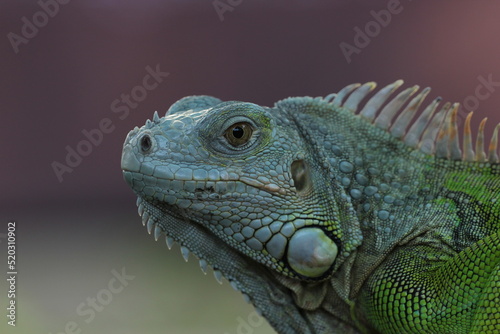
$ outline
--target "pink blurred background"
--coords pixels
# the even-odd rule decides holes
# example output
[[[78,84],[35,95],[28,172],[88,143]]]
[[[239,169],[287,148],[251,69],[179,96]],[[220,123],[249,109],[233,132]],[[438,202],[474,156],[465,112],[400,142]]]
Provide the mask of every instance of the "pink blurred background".
[[[382,86],[402,77],[406,83],[432,87],[431,96],[441,95],[445,100],[460,101],[475,92],[479,77],[490,75],[500,82],[500,25],[498,18],[500,2],[456,2],[400,1],[401,10],[359,54],[352,54],[352,61],[348,64],[339,46],[342,41],[354,45],[354,27],[364,28],[366,23],[374,20],[370,12],[387,8],[387,1],[303,1],[243,2],[232,11],[224,12],[222,23],[211,1],[99,1],[71,2],[60,6],[59,11],[27,44],[20,44],[16,55],[6,35],[10,32],[20,34],[23,15],[29,18],[41,8],[35,1],[3,1],[0,24],[4,37],[0,45],[2,72],[1,78],[2,118],[0,135],[2,170],[0,201],[5,208],[72,204],[76,201],[94,201],[103,206],[127,203],[132,195],[123,181],[119,169],[121,146],[127,132],[136,125],[141,125],[157,110],[161,113],[180,97],[193,94],[210,94],[225,100],[242,100],[268,105],[288,96],[327,95],[352,82],[376,81]],[[67,144],[74,148],[83,137],[82,130],[96,128],[101,118],[109,117],[117,127],[70,173],[65,173],[60,184],[51,166],[52,161],[64,162]],[[113,101],[142,82],[146,66],[157,66],[171,75],[155,89],[122,121],[109,108]],[[489,133],[500,119],[496,111],[500,103],[500,92],[493,92],[489,98],[481,102],[474,120],[476,125],[482,116],[490,116]]]

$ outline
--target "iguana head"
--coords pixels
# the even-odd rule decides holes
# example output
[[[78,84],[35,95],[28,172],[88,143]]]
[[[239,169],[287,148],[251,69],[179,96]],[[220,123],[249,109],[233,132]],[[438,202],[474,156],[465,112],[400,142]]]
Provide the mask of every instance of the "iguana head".
[[[216,276],[220,272],[244,293],[250,294],[254,302],[260,298],[268,298],[272,290],[275,295],[280,288],[270,287],[274,276],[277,280],[288,278],[307,281],[321,281],[328,277],[360,242],[360,233],[352,223],[355,215],[346,197],[332,196],[335,188],[328,173],[318,161],[291,118],[283,110],[261,107],[255,104],[239,102],[224,102],[209,96],[192,96],[177,101],[161,119],[157,114],[142,127],[133,129],[125,140],[121,164],[125,180],[138,196],[139,212],[150,233],[154,233],[155,239],[165,236],[167,243],[178,242],[185,256],[191,251],[200,259],[203,268],[207,262],[216,269]],[[351,224],[348,229],[342,222]]]

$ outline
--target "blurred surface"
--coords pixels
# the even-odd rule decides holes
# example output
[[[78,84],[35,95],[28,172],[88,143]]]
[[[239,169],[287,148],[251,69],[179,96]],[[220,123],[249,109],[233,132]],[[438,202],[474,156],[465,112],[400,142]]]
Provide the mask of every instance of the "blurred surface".
[[[500,2],[461,2],[401,1],[389,18],[380,16],[393,1],[257,1],[244,1],[223,13],[217,12],[213,1],[68,1],[56,9],[52,0],[32,1],[3,0],[0,6],[0,26],[2,34],[0,73],[1,120],[0,125],[0,227],[0,268],[6,268],[6,225],[9,218],[18,221],[18,327],[7,327],[4,314],[0,327],[0,333],[61,333],[72,320],[85,333],[238,333],[239,319],[247,320],[253,311],[228,284],[219,286],[212,277],[203,277],[195,260],[185,264],[177,250],[172,252],[149,236],[136,213],[134,196],[123,180],[119,167],[122,143],[128,131],[137,125],[141,126],[157,109],[160,114],[181,97],[194,94],[210,94],[225,100],[239,100],[268,105],[288,96],[324,96],[352,82],[376,81],[382,86],[402,77],[407,84],[433,87],[428,99],[439,95],[448,101],[467,101],[476,111],[473,123],[476,127],[484,116],[490,117],[486,130],[489,135],[499,120],[500,87],[491,84],[488,96],[474,99],[484,77],[500,83],[500,69],[498,65],[500,26],[498,19]],[[76,311],[77,307],[106,288],[115,271],[123,268],[136,278],[88,323]],[[107,117],[114,129],[91,147],[91,152],[58,178],[54,170],[54,162],[65,164],[68,146],[74,150],[85,137],[82,131],[95,129]],[[149,67],[170,73],[126,114],[112,111],[123,105],[122,94],[138,93]],[[6,281],[0,281],[0,309],[6,310]],[[22,36],[30,30],[22,27],[35,19],[40,25],[29,39]],[[356,45],[356,33],[368,27],[372,36]],[[254,333],[273,333],[266,323],[252,329]],[[341,47],[347,44],[358,50],[346,56]],[[43,5],[53,14],[43,22]]]
[[[0,325],[0,333],[108,333],[188,334],[193,333],[240,333],[237,328],[247,326],[257,334],[274,333],[264,319],[255,320],[257,316],[251,305],[246,304],[240,293],[233,290],[226,280],[221,286],[215,279],[210,269],[205,276],[199,268],[197,259],[191,255],[188,264],[182,258],[179,247],[175,246],[170,252],[164,242],[155,242],[152,236],[147,234],[135,211],[125,208],[122,212],[106,210],[91,206],[86,209],[78,208],[55,210],[41,210],[35,213],[18,213],[17,226],[17,306],[17,322],[15,328],[8,326],[4,313]],[[7,304],[5,279],[1,281],[2,296],[0,308],[5,312]],[[0,266],[5,273],[7,266],[3,251]],[[4,249],[5,238],[0,245]]]

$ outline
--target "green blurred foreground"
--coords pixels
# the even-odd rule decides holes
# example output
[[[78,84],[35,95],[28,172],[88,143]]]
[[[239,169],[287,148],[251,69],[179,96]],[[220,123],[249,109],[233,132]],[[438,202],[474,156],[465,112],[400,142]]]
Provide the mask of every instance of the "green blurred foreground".
[[[257,316],[252,307],[245,303],[240,293],[233,290],[227,282],[220,286],[210,271],[206,276],[201,272],[197,260],[191,255],[188,264],[183,261],[178,246],[169,251],[163,241],[155,242],[142,225],[135,211],[135,204],[130,202],[130,207],[108,211],[102,211],[92,207],[78,208],[61,213],[53,209],[21,214],[17,218],[17,237],[16,328],[7,324],[7,282],[4,278],[0,283],[0,307],[3,311],[0,333],[73,334],[91,333],[122,334],[132,333],[157,334],[171,333],[264,334],[274,332],[263,318]],[[7,273],[6,239],[0,239],[0,268]],[[7,220],[0,232],[5,233]]]

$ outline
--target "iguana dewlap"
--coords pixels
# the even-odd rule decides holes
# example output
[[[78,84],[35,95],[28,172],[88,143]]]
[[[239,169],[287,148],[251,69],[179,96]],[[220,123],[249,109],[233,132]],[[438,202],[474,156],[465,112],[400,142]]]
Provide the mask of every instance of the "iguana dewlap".
[[[421,106],[430,89],[416,86],[394,93],[403,83],[399,80],[371,94],[375,83],[354,84],[324,98],[298,97],[283,99],[270,108],[234,100],[225,102],[210,96],[191,96],[178,100],[161,119],[157,114],[142,127],[133,129],[125,140],[121,162],[124,178],[138,196],[138,209],[144,223],[156,239],[165,238],[168,246],[178,242],[185,259],[191,251],[199,258],[202,270],[211,265],[218,280],[223,276],[251,302],[279,333],[500,333],[500,168],[497,143],[500,125],[496,127],[485,153],[484,148],[484,120],[480,126],[474,147],[470,127],[471,112],[465,119],[463,135],[458,130],[459,104],[440,104],[440,97]]]

